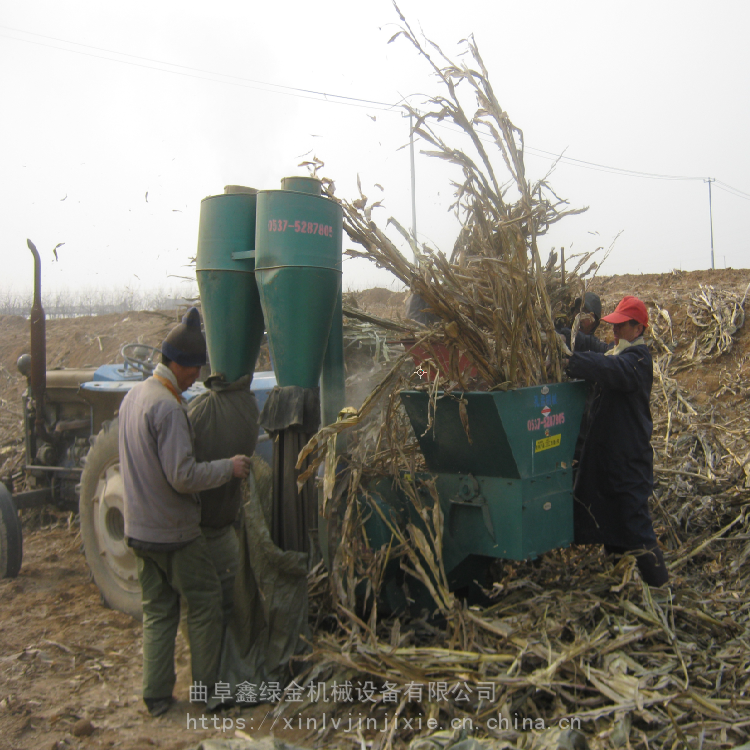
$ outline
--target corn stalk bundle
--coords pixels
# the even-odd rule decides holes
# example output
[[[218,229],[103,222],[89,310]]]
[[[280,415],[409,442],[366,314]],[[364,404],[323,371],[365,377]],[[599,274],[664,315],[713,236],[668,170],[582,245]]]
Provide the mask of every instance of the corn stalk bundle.
[[[441,159],[459,170],[462,178],[452,181],[455,197],[452,207],[462,226],[450,260],[442,253],[416,241],[394,217],[387,220],[408,242],[415,261],[410,261],[372,217],[381,202],[370,203],[360,187],[360,197],[353,201],[342,200],[345,233],[362,249],[348,249],[347,255],[366,258],[391,272],[421,298],[442,321],[430,337],[463,352],[487,388],[512,388],[562,380],[561,350],[554,332],[555,314],[583,289],[582,277],[596,268],[589,252],[578,258],[576,268],[563,280],[554,254],[546,264],[541,263],[537,240],[552,225],[566,216],[587,210],[571,208],[551,190],[546,178],[534,181],[527,179],[523,157],[523,135],[499,104],[473,38],[465,41],[472,62],[456,66],[433,44],[421,45],[402,16],[404,26],[391,41],[403,35],[430,65],[446,93],[428,99],[423,112],[407,106],[406,110],[414,117],[413,133],[429,145],[426,155]],[[439,132],[446,122],[459,127],[467,147],[463,151],[447,143]],[[469,386],[458,370],[452,367],[447,380]],[[473,113],[468,113],[462,101],[471,96],[476,101]],[[329,196],[335,197],[329,180]]]

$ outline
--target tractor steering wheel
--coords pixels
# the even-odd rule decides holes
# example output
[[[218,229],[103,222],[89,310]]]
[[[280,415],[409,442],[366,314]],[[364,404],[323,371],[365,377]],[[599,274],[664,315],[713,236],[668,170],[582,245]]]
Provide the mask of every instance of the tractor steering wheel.
[[[146,375],[151,375],[156,367],[157,363],[155,359],[157,355],[161,355],[161,351],[154,347],[137,343],[124,344],[121,349],[120,353],[127,365],[140,372]]]

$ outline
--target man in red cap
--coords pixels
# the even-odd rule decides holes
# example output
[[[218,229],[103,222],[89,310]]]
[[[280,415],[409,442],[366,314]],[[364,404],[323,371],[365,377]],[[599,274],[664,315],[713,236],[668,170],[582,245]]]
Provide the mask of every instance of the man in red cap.
[[[653,488],[653,453],[650,442],[652,427],[650,400],[653,377],[652,359],[642,334],[648,326],[648,312],[643,302],[634,296],[625,296],[613,313],[601,319],[613,325],[615,346],[604,353],[592,352],[575,352],[568,361],[567,372],[571,377],[582,378],[594,384],[595,390],[589,433],[584,443],[574,489],[575,542],[582,544],[604,544],[607,551],[615,554],[634,553],[643,579],[648,585],[661,586],[668,581],[668,572],[654,532],[648,504]]]

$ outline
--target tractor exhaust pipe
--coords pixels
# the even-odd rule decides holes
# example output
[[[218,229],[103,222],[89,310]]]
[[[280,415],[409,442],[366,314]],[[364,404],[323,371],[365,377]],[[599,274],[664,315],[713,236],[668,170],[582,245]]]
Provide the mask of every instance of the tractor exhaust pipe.
[[[46,320],[41,301],[41,261],[37,249],[31,240],[27,238],[27,245],[34,257],[34,294],[33,303],[30,314],[30,336],[31,358],[30,384],[32,397],[35,403],[35,416],[36,434],[41,439],[51,443],[54,439],[48,434],[44,418],[44,403],[46,391]]]

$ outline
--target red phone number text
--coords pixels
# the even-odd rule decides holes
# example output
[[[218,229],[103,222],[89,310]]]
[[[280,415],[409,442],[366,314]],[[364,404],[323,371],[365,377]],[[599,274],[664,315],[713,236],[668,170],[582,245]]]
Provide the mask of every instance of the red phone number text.
[[[288,230],[298,233],[314,234],[329,237],[333,237],[333,227],[334,226],[298,220],[291,222],[287,220],[277,219],[268,219],[268,232],[284,232]]]
[[[560,425],[565,423],[565,416],[563,411],[562,413],[545,416],[546,417],[529,420],[528,419],[527,426],[528,431],[535,431],[544,428],[549,428],[555,426]]]

